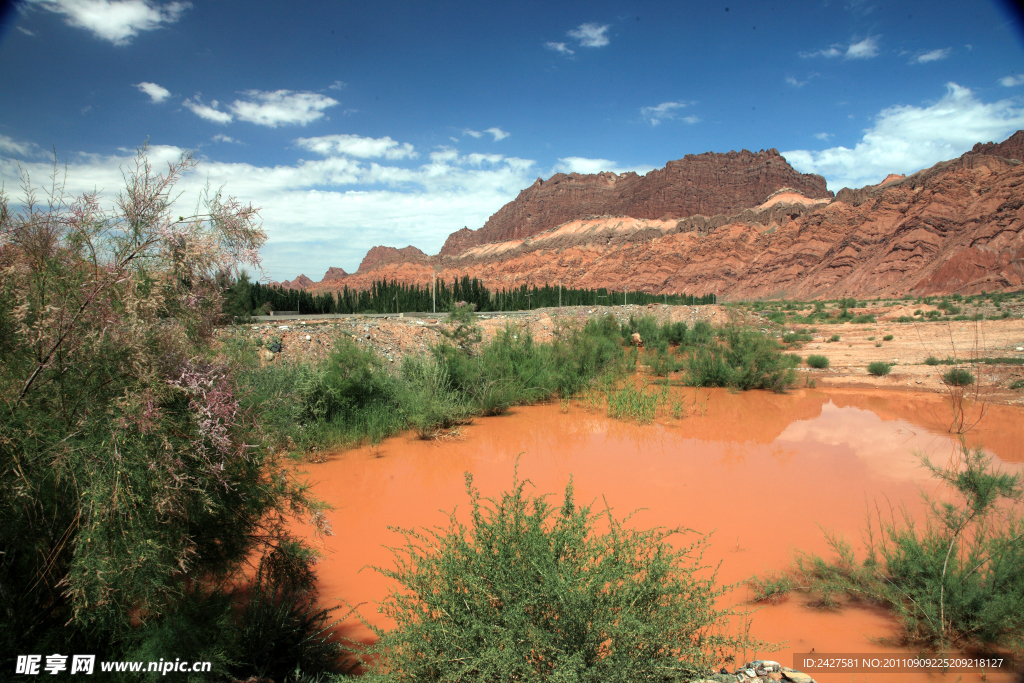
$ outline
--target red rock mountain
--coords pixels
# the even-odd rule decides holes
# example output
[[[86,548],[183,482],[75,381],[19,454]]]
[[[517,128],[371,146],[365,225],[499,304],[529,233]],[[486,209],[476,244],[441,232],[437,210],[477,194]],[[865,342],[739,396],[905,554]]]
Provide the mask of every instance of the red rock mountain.
[[[381,277],[428,285],[434,269],[446,280],[465,275],[479,278],[491,289],[560,282],[566,286],[640,289],[651,292],[717,293],[726,300],[759,297],[810,298],[987,291],[1022,288],[1024,271],[1024,131],[1002,143],[978,145],[963,156],[906,177],[891,175],[880,184],[830,195],[816,176],[801,176],[812,189],[794,187],[801,178],[776,152],[687,157],[725,160],[725,165],[745,158],[753,191],[738,184],[737,166],[727,175],[724,197],[702,199],[709,205],[740,208],[679,217],[683,210],[659,212],[669,197],[699,196],[685,174],[656,201],[642,202],[638,191],[631,194],[637,216],[619,214],[622,204],[599,205],[594,198],[600,191],[619,202],[616,184],[638,182],[636,175],[562,176],[563,189],[542,195],[539,190],[559,177],[534,185],[501,210],[479,231],[464,230],[452,235],[446,245],[465,244],[459,250],[430,257],[413,248],[374,248],[355,274],[314,285],[313,290],[362,289]],[[578,216],[537,232],[535,226],[572,212],[565,197],[576,194],[587,208]],[[762,182],[768,168],[788,183],[780,188]],[[533,206],[535,221],[517,224],[507,217],[521,214]],[[499,234],[497,225],[512,233],[511,237],[481,241],[481,234]]]
[[[526,238],[567,222],[597,215],[616,215],[650,219],[681,218],[696,215],[730,214],[762,203],[775,191],[789,187],[811,198],[832,197],[822,176],[798,173],[774,149],[754,153],[749,151],[688,155],[644,176],[632,172],[619,175],[609,172],[591,175],[558,173],[546,181],[540,179],[492,216],[478,231],[463,229],[449,236],[440,252],[440,256],[451,256],[477,245]]]
[[[398,261],[406,261],[411,262],[428,258],[426,254],[417,248],[410,245],[404,248],[400,249],[384,246],[376,246],[370,249],[364,257],[357,271],[358,272],[363,272],[382,265]]]
[[[1024,161],[1024,129],[1015,133],[1005,141],[997,144],[990,142],[984,144],[980,143],[975,144],[971,152],[975,154],[980,154],[1004,157]]]

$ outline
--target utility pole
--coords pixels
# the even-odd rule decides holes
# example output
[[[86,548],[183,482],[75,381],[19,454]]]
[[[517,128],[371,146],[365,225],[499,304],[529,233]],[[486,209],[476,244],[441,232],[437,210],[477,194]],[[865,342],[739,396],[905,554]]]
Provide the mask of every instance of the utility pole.
[[[559,279],[558,283],[559,291],[559,308],[563,307],[562,306],[561,291],[561,283]]]
[[[625,287],[624,290],[624,308],[626,305],[626,300],[627,302],[626,295],[626,294],[628,290]]]
[[[432,268],[432,312],[436,314],[436,271]]]

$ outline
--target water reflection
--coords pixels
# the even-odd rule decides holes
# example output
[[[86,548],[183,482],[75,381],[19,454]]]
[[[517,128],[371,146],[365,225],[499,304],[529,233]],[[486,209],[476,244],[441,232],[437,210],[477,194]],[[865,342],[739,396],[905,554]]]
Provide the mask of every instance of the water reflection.
[[[382,546],[399,540],[388,528],[444,525],[444,511],[466,507],[463,474],[469,471],[484,496],[497,494],[510,486],[518,458],[519,476],[531,480],[538,491],[559,494],[572,475],[579,502],[607,500],[619,515],[644,508],[632,521],[639,526],[683,526],[714,533],[706,560],[720,564],[719,579],[728,583],[789,565],[793,549],[828,554],[821,528],[832,530],[857,543],[870,501],[904,502],[911,514],[920,514],[919,485],[930,481],[918,466],[917,451],[943,463],[955,446],[941,419],[942,404],[934,395],[801,391],[785,395],[756,392],[737,394],[715,389],[708,395],[706,413],[644,426],[609,419],[577,406],[565,412],[557,405],[517,408],[513,415],[478,419],[456,439],[428,442],[405,436],[389,439],[373,450],[361,449],[338,454],[322,465],[305,466],[315,493],[336,507],[331,516],[336,535],[323,541],[324,560],[319,569],[322,597],[369,605],[360,610],[367,620],[385,626],[371,605],[386,594],[387,583],[363,566],[389,564],[392,558]],[[848,609],[842,618],[807,610],[798,598],[757,613],[754,634],[771,641],[790,640],[789,649],[769,655],[782,662],[792,651],[861,652],[881,651],[872,638],[888,635],[893,625],[884,614]],[[1024,425],[1019,408],[991,410],[979,431],[988,449],[1011,470],[1021,469]],[[370,635],[355,625],[347,627],[354,634]],[[913,675],[903,674],[900,681],[913,683]],[[858,674],[857,681],[874,679]]]

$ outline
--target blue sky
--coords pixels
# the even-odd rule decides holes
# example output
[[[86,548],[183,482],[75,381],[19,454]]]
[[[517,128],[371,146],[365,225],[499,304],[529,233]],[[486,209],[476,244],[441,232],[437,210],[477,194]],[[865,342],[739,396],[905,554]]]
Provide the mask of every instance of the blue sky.
[[[7,10],[0,33],[0,178],[9,194],[18,189],[18,163],[39,183],[50,173],[54,148],[74,191],[99,188],[112,198],[120,185],[120,167],[147,138],[155,161],[170,160],[186,149],[197,150],[202,163],[181,185],[184,206],[207,182],[261,208],[269,244],[263,249],[265,277],[282,281],[304,273],[316,280],[332,265],[354,271],[367,249],[378,244],[437,252],[450,231],[476,227],[535,180],[560,171],[647,171],[693,152],[778,148],[799,171],[821,173],[832,190],[878,182],[889,173],[910,173],[965,152],[977,141],[1001,140],[1024,125],[1024,45],[1019,17],[999,2],[682,2],[496,3],[462,2],[157,2],[153,0],[29,0]]]

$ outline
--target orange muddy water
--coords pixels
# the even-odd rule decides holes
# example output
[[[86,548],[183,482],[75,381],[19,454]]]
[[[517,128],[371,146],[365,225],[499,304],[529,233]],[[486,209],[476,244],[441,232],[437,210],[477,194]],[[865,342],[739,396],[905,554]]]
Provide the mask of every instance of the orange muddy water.
[[[637,527],[684,526],[713,534],[705,559],[720,564],[719,581],[729,583],[790,566],[794,549],[828,555],[822,526],[860,545],[866,510],[906,504],[911,514],[921,515],[920,491],[941,492],[920,468],[915,453],[927,453],[937,463],[947,463],[956,451],[948,432],[950,408],[939,395],[881,391],[803,390],[784,395],[759,392],[700,391],[704,414],[693,403],[694,390],[686,389],[689,417],[646,425],[617,421],[575,405],[565,411],[556,404],[519,408],[506,416],[476,419],[456,440],[420,441],[410,434],[386,440],[378,446],[337,453],[323,463],[302,466],[315,494],[335,507],[330,515],[335,535],[315,541],[325,557],[318,570],[322,603],[333,607],[339,598],[356,605],[367,621],[387,628],[375,605],[388,592],[389,582],[366,565],[391,566],[392,557],[383,545],[399,545],[401,537],[386,528],[446,525],[446,511],[467,506],[463,474],[470,471],[484,496],[495,495],[512,485],[517,456],[520,477],[533,481],[535,492],[560,495],[572,475],[579,503],[606,499],[618,516],[644,507],[632,520]],[[746,659],[767,658],[792,667],[794,652],[841,653],[909,653],[878,641],[897,635],[896,623],[882,610],[852,607],[829,613],[811,607],[807,596],[796,592],[777,605],[761,607],[752,617],[751,635],[783,645],[777,650],[746,653]],[[1024,409],[993,405],[970,434],[1009,472],[1024,468]],[[929,681],[982,680],[979,675],[812,673],[817,681]],[[345,636],[367,641],[373,634],[352,618],[341,629]],[[743,603],[748,594],[745,586],[732,593],[732,602]],[[988,681],[1011,681],[1011,676],[989,675]]]

